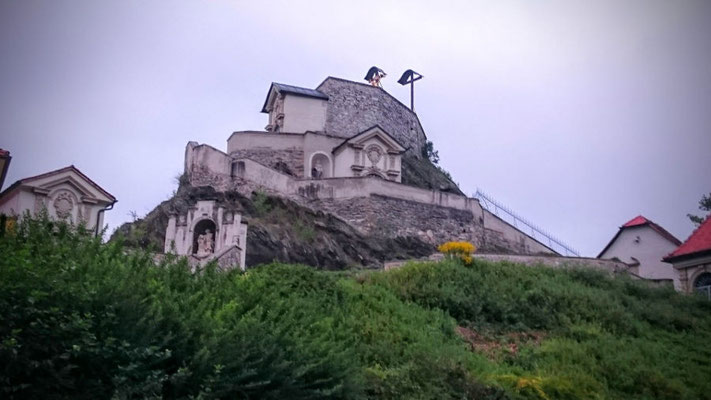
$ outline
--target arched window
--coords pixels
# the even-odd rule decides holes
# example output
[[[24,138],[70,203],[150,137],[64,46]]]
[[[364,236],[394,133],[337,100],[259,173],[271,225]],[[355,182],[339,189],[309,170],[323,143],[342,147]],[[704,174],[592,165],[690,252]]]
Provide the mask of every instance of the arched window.
[[[698,276],[694,282],[694,289],[699,293],[706,296],[707,298],[711,300],[711,273],[705,272]]]
[[[203,219],[196,224],[193,231],[193,236],[192,253],[200,257],[203,257],[213,253],[215,249],[216,227],[214,222],[209,219]]]

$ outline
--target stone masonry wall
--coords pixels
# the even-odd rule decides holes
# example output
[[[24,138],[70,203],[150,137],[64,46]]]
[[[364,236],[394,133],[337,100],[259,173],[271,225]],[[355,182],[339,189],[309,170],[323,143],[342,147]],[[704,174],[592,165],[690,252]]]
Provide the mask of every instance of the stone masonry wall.
[[[424,131],[416,115],[406,106],[381,88],[337,78],[328,77],[317,89],[329,96],[326,124],[326,134],[347,138],[351,137],[375,125],[380,126],[406,148],[410,149],[407,153],[419,158],[426,139]]]
[[[393,238],[398,237],[415,237],[434,246],[446,241],[454,241],[458,240],[469,241],[477,244],[481,243],[482,231],[480,226],[475,224],[471,211],[457,209],[375,195],[371,196],[340,200],[322,200],[313,202],[309,205],[337,215],[364,233]]]
[[[441,192],[424,190],[374,178],[334,178],[315,181],[296,179],[250,159],[237,159],[209,146],[189,143],[187,147],[186,170],[190,184],[194,186],[210,186],[219,191],[236,191],[248,195],[253,191],[262,191],[289,198],[307,207],[332,213],[366,234],[390,238],[402,237],[419,239],[433,245],[452,240],[464,240],[472,242],[482,251],[512,254],[531,254],[552,253],[553,251],[481,207],[477,200]]]
[[[303,149],[294,148],[286,150],[260,149],[250,149],[236,150],[231,153],[232,158],[248,158],[261,164],[291,176],[299,178],[304,178],[304,153]]]

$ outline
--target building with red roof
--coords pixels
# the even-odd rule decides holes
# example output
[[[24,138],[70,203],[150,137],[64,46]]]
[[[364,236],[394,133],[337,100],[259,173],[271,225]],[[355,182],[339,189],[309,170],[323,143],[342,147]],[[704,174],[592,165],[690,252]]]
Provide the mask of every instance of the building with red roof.
[[[674,269],[678,272],[681,290],[687,293],[691,293],[695,291],[702,292],[711,299],[711,213],[695,231],[691,234],[687,240],[666,256],[663,260],[668,263],[672,264]]]
[[[681,289],[677,272],[670,265],[663,262],[662,258],[680,245],[681,241],[658,224],[640,215],[620,226],[616,234],[600,253],[597,258],[606,259],[617,259],[630,265],[630,272],[639,275],[643,278],[658,281],[666,281],[673,284],[677,291]]]

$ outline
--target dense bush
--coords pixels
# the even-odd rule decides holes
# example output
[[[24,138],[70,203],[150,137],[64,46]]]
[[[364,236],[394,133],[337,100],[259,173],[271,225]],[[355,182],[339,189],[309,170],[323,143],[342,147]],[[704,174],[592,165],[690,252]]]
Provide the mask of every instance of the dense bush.
[[[465,395],[498,397],[496,389],[488,389],[473,378],[475,366],[488,363],[484,358],[462,351],[461,343],[454,333],[454,322],[441,311],[431,311],[403,302],[384,288],[361,285],[351,278],[298,266],[268,265],[243,274],[239,271],[221,272],[211,267],[194,274],[183,259],[168,258],[157,265],[146,252],[126,252],[119,243],[105,245],[80,228],[76,230],[65,224],[25,219],[15,235],[5,235],[0,241],[0,359],[0,398],[280,398],[460,398]]]
[[[219,271],[211,266],[193,273],[183,259],[168,257],[157,264],[149,253],[126,251],[120,243],[102,244],[87,231],[42,219],[26,219],[0,239],[0,398],[181,398],[506,399],[704,399],[711,393],[710,302],[587,270],[556,270],[476,261],[467,268],[455,260],[438,263],[413,264],[388,272],[321,272],[305,266],[271,264],[247,271]]]

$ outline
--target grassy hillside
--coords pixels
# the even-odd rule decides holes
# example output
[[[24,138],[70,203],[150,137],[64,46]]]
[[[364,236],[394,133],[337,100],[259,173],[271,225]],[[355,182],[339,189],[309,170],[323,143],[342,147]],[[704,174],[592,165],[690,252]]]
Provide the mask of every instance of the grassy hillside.
[[[270,264],[246,272],[222,272],[209,268],[193,274],[182,259],[167,259],[156,267],[148,253],[127,251],[118,242],[102,245],[87,234],[44,220],[23,223],[16,232],[0,239],[0,360],[0,398],[173,398],[514,399],[702,399],[711,397],[711,302],[584,270],[556,270],[476,261],[468,268],[456,262],[413,264],[394,271],[325,272],[305,266]]]

